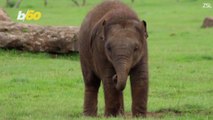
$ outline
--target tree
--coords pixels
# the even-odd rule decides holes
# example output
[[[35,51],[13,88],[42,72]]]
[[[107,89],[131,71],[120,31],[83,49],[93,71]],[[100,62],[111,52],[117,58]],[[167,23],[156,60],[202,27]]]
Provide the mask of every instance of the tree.
[[[72,1],[75,5],[79,6],[81,5],[77,2],[79,1],[73,0]],[[86,0],[82,0],[82,2],[81,6],[84,6],[86,4]]]
[[[14,0],[6,0],[6,6],[9,7],[13,8],[11,7],[15,8],[19,8],[20,5],[23,0],[18,0],[17,2]],[[44,6],[47,6],[48,2],[48,0],[44,0]]]

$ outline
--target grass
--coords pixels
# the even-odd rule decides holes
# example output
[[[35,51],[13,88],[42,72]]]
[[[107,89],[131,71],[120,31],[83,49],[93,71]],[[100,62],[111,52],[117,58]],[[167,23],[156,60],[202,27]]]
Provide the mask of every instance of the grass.
[[[204,17],[213,15],[213,8],[209,9],[202,8],[203,4],[203,0],[181,0],[178,2],[175,0],[160,0],[162,1],[147,0],[137,1],[132,5],[129,0],[123,0],[138,13],[140,17],[146,20],[148,24],[149,38],[149,60],[150,78],[149,101],[148,110],[150,113],[148,119],[196,119],[200,120],[207,119],[213,119],[213,73],[213,45],[212,38],[213,29],[200,29]],[[58,56],[41,53],[37,54],[17,51],[0,50],[0,120],[50,120],[87,119],[103,119],[104,108],[103,89],[101,88],[99,94],[99,118],[86,118],[82,116],[83,91],[84,87],[81,72],[78,54],[64,55]],[[42,12],[42,18],[38,21],[24,21],[24,23],[28,23],[44,25],[60,25],[64,26],[71,25],[75,25],[79,26],[84,16],[99,0],[88,1],[87,6],[83,7],[77,7],[73,5],[71,1],[65,0],[57,1],[49,0],[49,5],[45,8],[42,1],[29,0],[23,2],[19,9],[5,8],[12,20],[21,22],[16,20],[17,14],[19,10],[25,11],[30,8]],[[124,92],[125,96],[125,109],[127,113],[131,112],[131,99],[129,82]],[[109,118],[113,120],[126,119],[132,119],[128,114],[127,117]],[[0,0],[0,6],[4,7],[4,0]],[[212,0],[204,0],[207,2],[213,4]]]

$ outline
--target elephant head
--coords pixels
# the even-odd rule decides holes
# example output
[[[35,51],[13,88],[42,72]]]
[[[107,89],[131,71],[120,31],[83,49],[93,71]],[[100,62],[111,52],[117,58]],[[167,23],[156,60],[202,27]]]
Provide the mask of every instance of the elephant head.
[[[112,76],[112,79],[117,90],[121,91],[125,88],[129,73],[131,69],[132,68],[140,61],[144,53],[144,49],[143,45],[145,45],[146,39],[148,37],[146,27],[146,22],[144,21],[131,20],[119,21],[116,23],[104,20],[103,20],[101,26],[99,23],[99,29],[96,29],[97,32],[99,37],[104,43],[104,51],[106,55],[109,62],[111,62],[115,72],[115,75]]]

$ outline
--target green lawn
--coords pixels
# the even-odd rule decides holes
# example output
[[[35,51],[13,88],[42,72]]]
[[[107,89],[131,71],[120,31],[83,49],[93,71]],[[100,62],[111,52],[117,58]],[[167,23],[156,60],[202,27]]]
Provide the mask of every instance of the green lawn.
[[[203,8],[203,0],[175,0],[138,0],[133,4],[128,0],[123,0],[137,12],[139,16],[147,21],[148,25],[149,37],[148,41],[149,47],[149,63],[150,77],[149,98],[148,111],[151,112],[147,119],[186,119],[196,119],[201,120],[206,119],[213,120],[213,34],[213,28],[205,29],[200,28],[204,17],[213,15],[213,0],[205,0],[206,3],[210,3],[212,8]],[[0,120],[50,120],[97,119],[95,120],[103,119],[104,107],[103,89],[101,88],[99,93],[99,118],[86,118],[82,116],[83,94],[84,87],[81,72],[78,54],[75,54],[59,56],[42,53],[37,54],[17,51],[0,50]],[[24,23],[29,23],[45,25],[60,25],[65,26],[70,25],[75,25],[79,26],[85,15],[99,0],[89,1],[85,7],[77,7],[69,0],[62,0],[58,1],[50,0],[48,6],[44,7],[42,0],[24,0],[19,9],[9,8],[5,8],[9,15],[15,22],[21,22],[16,20],[17,14],[19,10],[26,11],[30,9],[42,12],[42,18],[38,21],[24,21]],[[125,96],[125,111],[129,114],[131,111],[131,98],[129,82],[124,92]],[[130,115],[126,115],[126,117],[110,118],[111,119],[130,119]],[[5,0],[0,0],[0,6],[5,7]]]

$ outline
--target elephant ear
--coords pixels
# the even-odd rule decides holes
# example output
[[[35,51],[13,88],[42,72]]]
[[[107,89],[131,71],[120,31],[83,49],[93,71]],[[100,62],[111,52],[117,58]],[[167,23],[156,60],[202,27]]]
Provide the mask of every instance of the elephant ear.
[[[141,22],[142,22],[144,30],[144,35],[146,39],[148,38],[147,25],[146,21],[142,20]]]
[[[90,37],[91,35],[90,42],[90,47],[92,48],[93,43],[96,39],[99,40],[104,40],[105,38],[104,31],[106,23],[106,21],[104,20],[99,22],[93,27],[93,28],[91,32],[91,33]]]

